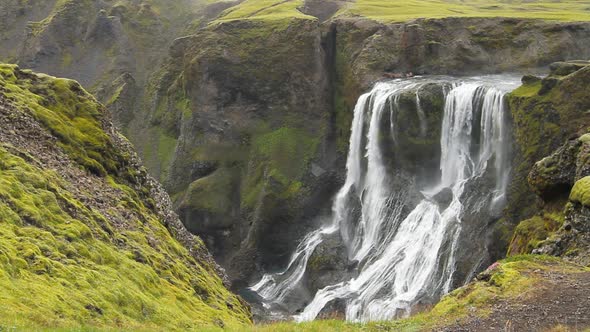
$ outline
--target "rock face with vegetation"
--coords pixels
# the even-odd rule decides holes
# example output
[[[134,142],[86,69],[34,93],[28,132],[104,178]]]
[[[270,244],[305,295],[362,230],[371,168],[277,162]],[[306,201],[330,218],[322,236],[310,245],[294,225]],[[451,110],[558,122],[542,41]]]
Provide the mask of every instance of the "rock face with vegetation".
[[[124,329],[194,329],[208,327],[239,326],[250,322],[249,308],[242,301],[226,289],[223,282],[224,272],[214,262],[201,240],[187,232],[174,212],[167,194],[146,172],[128,141],[114,129],[108,112],[75,81],[34,74],[10,65],[0,65],[0,279],[2,290],[2,305],[0,309],[0,328],[76,327],[81,326]]]
[[[510,243],[509,254],[533,252],[562,255],[587,265],[590,241],[589,214],[586,198],[587,181],[590,174],[589,163],[590,149],[588,132],[590,101],[590,63],[578,61],[567,63],[556,63],[551,66],[551,74],[544,79],[527,77],[523,86],[511,94],[511,102],[515,126],[515,136],[520,150],[516,157],[516,179],[513,183],[511,205],[508,210],[529,218],[518,225]],[[531,189],[527,190],[522,184],[527,179]],[[549,153],[546,157],[532,164],[533,160]],[[530,209],[523,209],[523,204],[527,204]],[[531,169],[526,178],[527,169]]]
[[[239,19],[239,11],[248,9],[246,1],[236,9],[226,11],[222,16],[191,36],[178,39],[171,48],[170,56],[149,89],[148,107],[135,114],[128,131],[150,168],[170,192],[181,217],[191,230],[203,236],[237,284],[253,280],[260,267],[270,269],[283,265],[299,239],[329,205],[331,194],[338,185],[348,141],[352,110],[360,92],[387,73],[411,71],[417,73],[440,74],[481,71],[492,72],[527,67],[533,68],[576,55],[590,56],[589,24],[585,23],[550,23],[505,19],[465,19],[421,20],[411,23],[381,23],[359,18],[340,17],[322,22],[309,15],[295,15],[287,20],[263,12]]]
[[[128,116],[140,99],[149,76],[168,54],[167,50],[174,38],[183,35],[185,29],[199,26],[207,15],[214,15],[215,8],[211,9],[207,0],[183,0],[171,2],[159,0],[123,1],[75,0],[9,0],[0,2],[0,45],[0,60],[4,62],[17,62],[22,66],[58,76],[74,78],[100,98],[101,102],[113,109],[116,123],[124,128]]]
[[[136,118],[150,121],[133,121],[129,137],[135,142],[153,171],[161,180],[172,196],[179,214],[189,229],[202,236],[221,262],[235,279],[244,279],[252,273],[256,262],[283,262],[318,207],[330,203],[328,199],[319,204],[317,198],[331,197],[333,177],[328,171],[337,155],[330,145],[330,120],[328,96],[328,81],[324,73],[324,51],[320,48],[321,32],[317,22],[306,19],[295,19],[287,24],[283,22],[233,21],[213,26],[194,35],[177,40],[172,47],[171,56],[152,91],[153,107]]]

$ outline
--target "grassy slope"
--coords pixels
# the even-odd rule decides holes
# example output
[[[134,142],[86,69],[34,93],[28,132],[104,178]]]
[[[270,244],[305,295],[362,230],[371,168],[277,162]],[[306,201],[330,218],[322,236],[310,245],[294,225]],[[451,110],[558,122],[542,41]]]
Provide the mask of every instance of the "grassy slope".
[[[545,280],[542,276],[548,273],[578,273],[590,271],[590,269],[567,263],[553,257],[531,255],[515,256],[500,262],[498,266],[489,272],[485,281],[476,281],[458,289],[446,296],[435,306],[429,311],[401,320],[386,322],[374,322],[366,324],[349,323],[341,320],[323,320],[299,324],[287,322],[256,326],[246,329],[226,329],[230,331],[274,332],[297,332],[302,331],[319,332],[388,331],[422,331],[435,330],[460,323],[475,317],[486,318],[492,311],[493,305],[499,301],[524,300],[539,295],[537,291],[541,289]]]
[[[297,9],[303,5],[304,0],[245,0],[245,1],[222,12],[218,18],[209,23],[209,28],[226,22],[239,21],[248,21],[255,25],[245,29],[238,30],[241,38],[245,40],[249,38],[267,38],[272,34],[287,29],[294,20],[313,20],[316,18],[304,14]]]
[[[560,1],[538,0],[529,1],[521,0],[497,1],[475,0],[410,0],[406,1],[384,0],[357,0],[346,5],[340,10],[339,15],[345,16],[362,16],[382,22],[400,22],[420,18],[469,17],[503,17],[526,18],[566,21],[590,21],[590,8],[586,0],[564,0]],[[228,9],[218,21],[241,19],[257,19],[276,20],[288,17],[309,18],[297,9],[303,5],[304,0],[247,0],[241,4]]]
[[[346,8],[342,10],[342,14],[363,16],[383,22],[399,22],[419,18],[468,17],[504,17],[527,18],[567,21],[590,21],[590,11],[587,0],[570,0],[554,1],[540,0],[532,1],[516,0],[502,1],[468,0],[461,1],[455,0],[416,0],[402,1],[380,0],[358,0]]]
[[[140,193],[131,188],[139,170],[131,168],[128,152],[117,150],[116,145],[103,130],[104,111],[75,81],[51,78],[21,71],[17,67],[1,65],[0,70],[0,100],[10,105],[10,117],[36,122],[56,139],[57,147],[49,156],[64,154],[67,163],[59,171],[44,164],[49,155],[32,155],[28,145],[16,146],[3,141],[0,146],[0,304],[0,330],[15,327],[30,330],[59,326],[67,328],[83,325],[100,328],[184,330],[216,325],[237,326],[248,322],[248,314],[235,297],[225,288],[206,262],[196,261],[182,245],[174,238],[150,205],[149,190],[145,186]],[[94,183],[92,187],[106,192],[107,205],[111,197],[116,203],[106,208],[96,208],[91,202],[98,192],[86,192],[72,180],[80,178]],[[2,135],[16,135],[10,128],[0,127]]]
[[[217,21],[218,22],[240,19],[271,20],[279,20],[287,18],[298,18],[309,19],[313,18],[300,12],[297,8],[302,6],[304,2],[303,0],[247,0],[236,6],[232,7],[225,11]]]

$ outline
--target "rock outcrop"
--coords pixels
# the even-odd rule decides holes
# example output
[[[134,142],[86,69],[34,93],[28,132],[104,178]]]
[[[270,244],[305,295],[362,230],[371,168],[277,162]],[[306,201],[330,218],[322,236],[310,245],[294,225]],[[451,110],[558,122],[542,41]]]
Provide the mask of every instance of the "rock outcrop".
[[[533,80],[513,93],[512,106],[518,106],[513,109],[517,141],[523,154],[517,156],[517,179],[528,166],[531,160],[551,147],[559,143],[558,139],[566,141],[548,156],[535,163],[528,174],[528,182],[532,190],[539,198],[535,199],[530,192],[520,188],[520,194],[513,196],[512,204],[526,201],[532,204],[528,218],[518,225],[512,238],[508,254],[513,254],[533,252],[565,256],[580,263],[587,265],[590,251],[590,223],[590,211],[587,207],[587,185],[590,174],[590,136],[587,132],[590,119],[587,112],[590,107],[590,91],[587,86],[590,81],[590,64],[582,61],[568,63],[558,63],[551,66],[551,75],[541,80]],[[513,186],[513,193],[517,193],[518,180]],[[521,215],[527,211],[520,206]],[[545,82],[552,82],[550,89]],[[540,133],[539,137],[531,133]]]
[[[534,20],[497,18],[493,19],[471,18],[419,19],[411,22],[394,24],[382,24],[366,20],[345,18],[335,20],[339,45],[349,59],[352,70],[362,83],[366,83],[379,78],[384,71],[412,73],[417,74],[456,74],[460,75],[504,72],[514,70],[532,69],[548,65],[556,61],[584,59],[590,57],[590,24],[582,22],[578,23],[559,23]]]

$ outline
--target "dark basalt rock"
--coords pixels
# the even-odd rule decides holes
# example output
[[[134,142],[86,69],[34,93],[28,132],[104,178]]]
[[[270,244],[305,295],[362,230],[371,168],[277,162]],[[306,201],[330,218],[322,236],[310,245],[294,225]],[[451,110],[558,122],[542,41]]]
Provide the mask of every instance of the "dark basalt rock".
[[[541,78],[537,76],[531,75],[524,75],[521,80],[523,84],[528,85],[537,83],[537,82],[541,81]]]
[[[451,188],[446,187],[446,188],[441,189],[437,194],[433,196],[433,200],[437,202],[442,210],[449,206],[453,199],[453,192]]]
[[[586,135],[577,139],[569,140],[561,147],[550,156],[543,159],[535,164],[531,170],[528,177],[528,181],[535,193],[548,202],[553,198],[567,196],[576,181],[590,174],[590,165],[587,164],[590,157],[590,136]]]
[[[572,230],[584,233],[590,233],[590,207],[584,205],[576,202],[566,207],[566,225],[569,227],[564,227],[564,231],[569,231],[565,228],[570,228],[569,230],[572,231]]]
[[[308,289],[315,290],[321,289],[329,285],[335,284],[341,281],[350,279],[350,273],[354,273],[351,269],[352,265],[348,262],[346,246],[343,244],[339,233],[335,233],[327,237],[316,249],[308,262],[307,279]]]
[[[538,93],[540,95],[545,95],[559,83],[559,79],[554,77],[548,76],[550,77],[543,78],[541,81],[541,88]]]
[[[574,58],[590,58],[590,41],[588,37],[590,26],[586,23],[555,23],[516,19],[447,18],[438,20],[418,20],[401,24],[365,25],[353,20],[337,20],[339,36],[351,55],[353,70],[360,76],[359,81],[366,85],[382,76],[384,72],[406,72],[436,74],[460,74],[508,71],[516,69],[541,67],[556,61],[568,60]]]
[[[443,83],[427,83],[401,95],[398,102],[398,108],[393,113],[392,117],[382,117],[382,128],[388,128],[393,123],[395,136],[393,140],[382,140],[382,148],[387,151],[384,155],[393,172],[406,171],[418,174],[417,178],[419,182],[427,182],[431,180],[427,178],[427,174],[435,174],[439,167],[440,153],[440,131],[444,109],[444,90],[447,86]],[[397,105],[389,105],[390,108]],[[384,129],[384,133],[390,131]]]

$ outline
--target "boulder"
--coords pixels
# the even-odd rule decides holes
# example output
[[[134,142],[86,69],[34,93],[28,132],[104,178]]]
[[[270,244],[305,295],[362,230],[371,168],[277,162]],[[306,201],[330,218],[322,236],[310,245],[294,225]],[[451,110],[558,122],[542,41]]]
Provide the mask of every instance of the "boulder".
[[[452,202],[453,198],[453,192],[451,188],[447,187],[446,187],[442,189],[439,192],[433,196],[433,200],[434,200],[438,203],[441,208],[441,209],[445,209]]]

